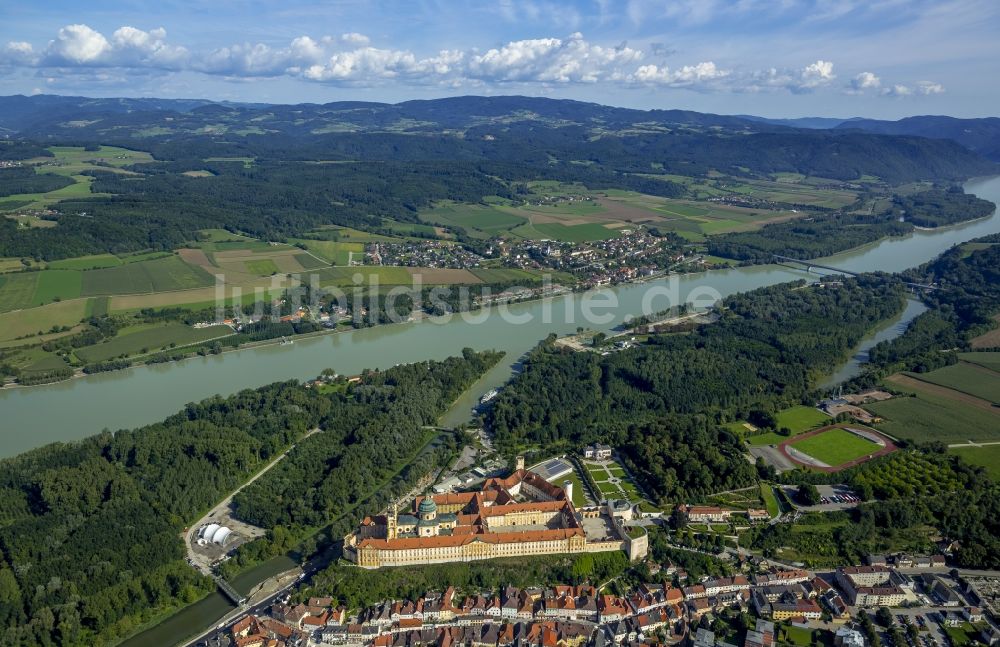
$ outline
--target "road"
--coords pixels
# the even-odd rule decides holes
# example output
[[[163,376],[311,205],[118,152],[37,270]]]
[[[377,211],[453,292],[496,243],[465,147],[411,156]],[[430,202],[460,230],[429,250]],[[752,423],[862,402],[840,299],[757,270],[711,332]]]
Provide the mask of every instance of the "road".
[[[212,574],[210,561],[207,555],[199,553],[194,550],[196,535],[199,528],[211,521],[222,518],[222,513],[228,514],[229,507],[234,497],[241,491],[265,474],[278,463],[302,440],[320,431],[318,427],[307,432],[304,436],[275,458],[263,468],[227,496],[195,523],[190,526],[184,538],[189,563],[195,568],[207,576]]]

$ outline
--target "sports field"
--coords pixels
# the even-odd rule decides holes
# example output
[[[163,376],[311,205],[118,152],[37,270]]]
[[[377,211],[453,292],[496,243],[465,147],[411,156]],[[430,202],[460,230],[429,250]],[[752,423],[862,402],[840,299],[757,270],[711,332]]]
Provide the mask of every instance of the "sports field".
[[[831,420],[827,415],[817,409],[803,405],[797,405],[778,412],[775,416],[778,428],[787,427],[795,435],[817,428],[825,424],[829,424]],[[742,422],[730,424],[730,429],[746,438],[747,443],[753,446],[780,444],[789,438],[772,432],[762,434],[748,435],[749,431],[744,427]]]
[[[835,428],[820,434],[806,438],[792,444],[794,448],[830,466],[835,467],[847,462],[871,454],[880,447],[872,442],[843,429]]]
[[[805,433],[781,444],[780,449],[783,454],[795,462],[805,466],[824,471],[835,472],[865,461],[876,456],[884,455],[895,451],[896,447],[889,439],[859,425],[825,427]],[[880,444],[861,436],[862,432],[880,438],[884,444]]]

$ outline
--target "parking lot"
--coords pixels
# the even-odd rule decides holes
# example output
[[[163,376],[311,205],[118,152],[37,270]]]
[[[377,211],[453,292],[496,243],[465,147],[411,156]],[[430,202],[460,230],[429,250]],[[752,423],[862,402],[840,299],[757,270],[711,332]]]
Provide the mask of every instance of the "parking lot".
[[[816,485],[822,500],[819,504],[812,506],[801,505],[797,500],[796,496],[797,486],[786,486],[782,488],[786,493],[791,501],[800,509],[806,511],[828,511],[849,509],[857,506],[861,501],[853,491],[846,485]]]

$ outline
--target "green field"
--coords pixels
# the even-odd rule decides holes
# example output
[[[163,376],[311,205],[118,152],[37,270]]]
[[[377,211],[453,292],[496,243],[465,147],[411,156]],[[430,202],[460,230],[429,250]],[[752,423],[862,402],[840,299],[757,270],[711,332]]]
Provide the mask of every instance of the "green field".
[[[325,226],[309,232],[310,240],[317,239],[334,241],[335,242],[352,242],[359,243],[382,242],[400,242],[401,238],[377,234],[345,227],[331,226]]]
[[[922,381],[942,386],[986,400],[995,404],[1000,403],[1000,374],[980,366],[964,363],[958,363],[928,373],[916,374],[908,374],[909,376]]]
[[[5,312],[0,315],[0,341],[12,340],[30,334],[49,332],[55,326],[72,326],[80,322],[86,313],[87,305],[87,299],[74,299],[16,312]]]
[[[372,276],[377,278],[377,282],[381,285],[409,285],[413,281],[411,273],[406,268],[385,266],[357,266],[355,267],[330,267],[322,269],[317,272],[321,285],[351,286],[356,285],[353,278],[359,274],[361,278],[360,286],[368,286]]]
[[[31,307],[35,304],[34,297],[39,278],[40,272],[29,272],[25,273],[17,273],[0,276],[0,312],[12,311]]]
[[[53,146],[48,148],[54,154],[54,158],[39,158],[31,161],[38,164],[34,167],[37,173],[66,176],[74,180],[73,184],[45,193],[21,194],[7,196],[0,200],[0,210],[25,207],[32,209],[42,208],[64,199],[84,197],[92,195],[90,187],[94,178],[80,173],[93,170],[102,171],[126,172],[122,167],[137,163],[150,162],[153,158],[147,153],[102,145],[98,151],[86,151],[81,147]]]
[[[39,271],[39,277],[34,298],[34,305],[41,305],[58,300],[78,298],[81,294],[82,280],[82,273],[74,270],[56,270]]]
[[[812,629],[793,626],[787,626],[781,625],[778,630],[778,645],[792,645],[796,647],[801,647],[820,646],[831,647],[835,644],[834,639],[834,635],[831,631],[819,629]]]
[[[267,276],[278,273],[279,269],[273,260],[269,259],[262,259],[258,260],[249,260],[244,262],[248,272],[262,276]]]
[[[989,445],[978,447],[966,447],[950,448],[948,452],[959,456],[968,463],[984,467],[993,480],[1000,483],[1000,445]]]
[[[119,168],[138,163],[145,163],[153,161],[152,156],[147,152],[131,150],[113,146],[100,146],[98,151],[86,151],[83,147],[53,146],[48,148],[55,156],[55,167],[47,165],[43,167],[46,171],[52,170],[58,173],[71,175],[86,170],[108,170],[108,167]]]
[[[328,240],[293,239],[289,242],[303,245],[308,251],[334,265],[346,266],[350,264],[351,260],[360,261],[364,258],[364,243],[356,242],[344,242]]]
[[[801,433],[809,430],[814,429],[829,423],[830,419],[827,415],[815,408],[801,405],[780,411],[776,416],[779,428],[784,427],[790,428],[793,434]]]
[[[779,429],[785,427],[791,430],[793,436],[830,423],[830,418],[817,409],[803,405],[797,405],[781,411],[774,415]],[[747,443],[753,446],[775,445],[783,442],[789,438],[773,432],[751,435],[741,422],[731,423],[728,427],[733,431],[745,437]]]
[[[53,269],[84,270],[106,268],[119,266],[124,262],[116,256],[111,254],[99,254],[93,255],[59,260],[48,263],[48,268]]]
[[[952,399],[925,393],[915,397],[902,397],[866,405],[867,409],[879,416],[883,417],[884,421],[875,425],[880,430],[894,437],[918,442],[941,441],[947,443],[958,443],[970,440],[979,441],[1000,440],[1000,415]],[[891,384],[892,389],[901,390],[899,386]]]
[[[82,294],[86,296],[94,296],[134,294],[189,289],[214,285],[214,278],[204,270],[186,263],[178,257],[171,256],[154,260],[131,263],[117,267],[89,271],[83,273]]]
[[[103,297],[96,297],[88,299],[85,317],[100,317],[105,316],[109,313],[110,297],[105,296]]]
[[[475,268],[470,271],[485,283],[501,283],[513,281],[523,281],[527,283],[531,283],[538,282],[541,278],[541,273],[530,270],[525,270],[509,268]]]
[[[308,253],[302,253],[294,255],[294,259],[306,270],[314,270],[329,266],[327,263],[313,255]]]
[[[453,203],[445,202],[420,213],[420,218],[422,222],[463,229],[468,235],[479,238],[488,238],[500,232],[509,230],[527,222],[526,218],[502,211],[500,208],[485,205]]]
[[[772,518],[776,517],[780,514],[781,510],[779,503],[774,492],[773,486],[768,483],[761,483],[760,486],[761,492],[761,496],[767,511]]]
[[[1000,352],[990,352],[984,351],[982,352],[959,353],[958,356],[960,360],[978,365],[1000,373]]]
[[[196,329],[181,323],[169,323],[119,335],[107,342],[75,350],[76,357],[86,363],[103,361],[124,355],[132,355],[140,353],[157,351],[172,344],[180,346],[234,334],[230,327],[222,325]]]
[[[525,237],[536,238],[541,237],[566,242],[584,242],[609,239],[617,237],[619,233],[615,230],[596,223],[589,223],[573,225],[565,225],[558,223],[537,223],[516,228],[513,233],[520,235],[529,234]],[[538,234],[531,235],[532,230]]]
[[[820,434],[806,438],[792,444],[794,448],[830,466],[834,467],[878,451],[880,447],[874,443],[843,429],[835,428]]]

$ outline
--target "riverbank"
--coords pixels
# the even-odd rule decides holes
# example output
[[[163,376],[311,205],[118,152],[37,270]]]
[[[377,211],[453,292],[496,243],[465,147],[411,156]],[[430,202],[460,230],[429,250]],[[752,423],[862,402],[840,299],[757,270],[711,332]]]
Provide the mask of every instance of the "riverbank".
[[[51,442],[75,440],[109,429],[134,428],[160,420],[179,411],[186,403],[288,379],[308,380],[330,367],[345,375],[430,359],[444,359],[463,347],[504,350],[508,357],[477,384],[478,396],[506,382],[516,367],[515,362],[549,334],[573,334],[580,325],[608,333],[642,311],[658,311],[688,301],[706,301],[774,284],[818,276],[773,265],[761,265],[673,275],[635,284],[604,287],[601,308],[593,308],[579,292],[506,307],[512,317],[501,317],[496,310],[446,318],[429,318],[418,325],[386,325],[357,329],[337,329],[337,333],[297,339],[291,346],[267,345],[168,363],[137,367],[133,370],[94,374],[65,382],[29,388],[0,389],[0,456],[10,456]],[[854,272],[898,272],[927,262],[951,247],[971,239],[1000,232],[1000,217],[995,212],[992,217],[930,232],[916,232],[902,239],[888,239],[861,249],[822,259],[822,263]],[[450,427],[472,418],[478,397],[471,393],[444,418]],[[967,187],[969,191],[1000,202],[1000,178],[992,178]],[[596,311],[601,320],[596,325],[587,318]]]

